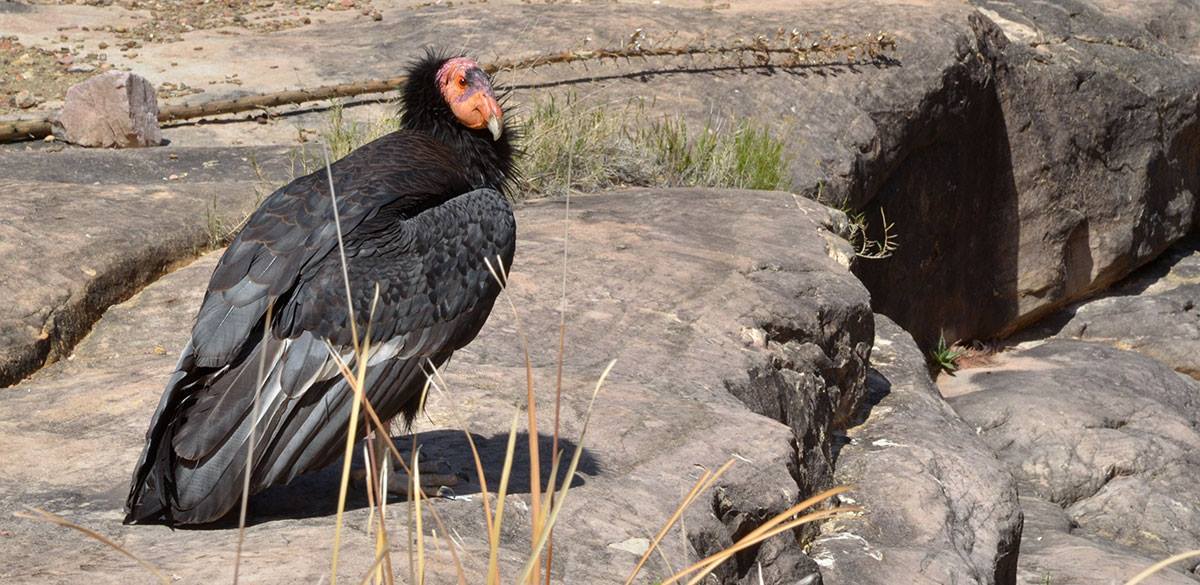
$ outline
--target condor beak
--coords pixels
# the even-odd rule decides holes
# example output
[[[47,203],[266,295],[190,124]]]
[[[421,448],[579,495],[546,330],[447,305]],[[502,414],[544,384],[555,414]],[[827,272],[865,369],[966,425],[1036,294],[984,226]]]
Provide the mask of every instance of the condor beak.
[[[497,116],[493,115],[487,119],[487,127],[491,134],[494,141],[498,141],[502,137],[503,127],[500,120]]]

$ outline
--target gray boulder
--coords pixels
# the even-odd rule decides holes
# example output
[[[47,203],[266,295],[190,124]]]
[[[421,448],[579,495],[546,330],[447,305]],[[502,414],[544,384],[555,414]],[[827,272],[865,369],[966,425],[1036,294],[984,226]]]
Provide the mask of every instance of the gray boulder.
[[[1200,488],[1194,480],[1200,468],[1200,384],[1156,361],[1102,344],[1053,339],[1040,345],[1002,354],[993,365],[972,369],[941,381],[941,389],[957,412],[996,453],[1017,479],[1022,496],[1043,501],[1029,505],[1040,517],[1040,530],[1059,534],[1036,553],[1023,568],[1082,579],[1094,567],[1075,572],[1074,563],[1086,558],[1110,558],[1111,579],[1124,581],[1156,559],[1200,547]],[[1090,541],[1100,541],[1095,551],[1059,554]],[[1147,560],[1118,567],[1113,559],[1136,558]],[[1179,565],[1189,571],[1198,564],[1195,560]],[[1059,524],[1044,524],[1060,517]]]
[[[1018,582],[1023,585],[1088,584],[1123,585],[1131,576],[1161,559],[1136,552],[1106,540],[1077,530],[1067,512],[1056,504],[1034,496],[1021,496],[1020,503],[1025,519]],[[1168,570],[1156,574],[1143,582],[1149,585],[1195,585],[1196,579],[1174,570]]]
[[[847,499],[866,508],[860,516],[826,523],[809,552],[821,567],[825,585],[888,585],[900,582],[918,584],[1014,584],[1022,540],[1022,518],[1013,477],[982,440],[946,404],[931,381],[922,353],[907,333],[885,317],[878,316],[863,423],[848,430],[837,460],[836,482],[856,486]]]

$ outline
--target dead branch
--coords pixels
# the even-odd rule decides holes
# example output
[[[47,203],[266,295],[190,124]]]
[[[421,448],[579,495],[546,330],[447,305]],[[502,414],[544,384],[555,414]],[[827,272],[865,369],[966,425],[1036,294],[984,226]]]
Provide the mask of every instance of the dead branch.
[[[706,43],[651,47],[642,30],[638,28],[620,48],[576,50],[540,54],[521,59],[495,61],[482,66],[488,74],[539,68],[551,65],[608,60],[706,56],[718,59],[735,59],[737,67],[796,67],[827,63],[839,58],[852,63],[879,59],[896,46],[891,34],[880,33],[855,39],[848,36],[834,37],[826,33],[815,37],[795,30],[789,31],[780,30],[773,39],[760,35],[747,39],[736,39],[726,44]],[[408,77],[399,76],[388,79],[377,79],[303,89],[249,95],[236,98],[164,105],[158,112],[159,123],[235,113],[293,104],[392,91],[401,88]],[[51,119],[45,118],[0,122],[0,143],[43,138],[52,132]]]

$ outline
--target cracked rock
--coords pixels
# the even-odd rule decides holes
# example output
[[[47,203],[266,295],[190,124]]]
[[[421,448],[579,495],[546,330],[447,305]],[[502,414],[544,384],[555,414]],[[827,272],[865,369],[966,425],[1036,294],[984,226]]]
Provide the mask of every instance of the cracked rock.
[[[863,514],[826,523],[809,552],[821,567],[825,585],[960,584],[1003,585],[1015,582],[1022,522],[1014,479],[981,439],[945,403],[930,380],[924,358],[911,336],[886,317],[876,316],[876,336],[865,404],[859,413],[861,423],[849,429],[838,454],[836,482],[856,486],[843,500],[865,507]]]
[[[1024,508],[1040,523],[1039,531],[1057,534],[1049,542],[1026,538],[1022,544],[1022,570],[1054,573],[1054,582],[1071,577],[1082,583],[1093,568],[1077,567],[1079,560],[1109,558],[1109,576],[1131,577],[1139,566],[1175,553],[1200,548],[1200,487],[1195,480],[1200,471],[1200,384],[1157,361],[1103,344],[1053,339],[1037,346],[1001,354],[993,365],[965,371],[940,381],[941,389],[956,410],[1015,475],[1023,498],[1037,499]],[[1053,515],[1071,527],[1066,531],[1044,524]],[[1136,564],[1118,566],[1111,559],[1145,558]],[[1187,571],[1198,564],[1195,560],[1177,565]],[[1080,547],[1093,546],[1094,551],[1078,551]]]

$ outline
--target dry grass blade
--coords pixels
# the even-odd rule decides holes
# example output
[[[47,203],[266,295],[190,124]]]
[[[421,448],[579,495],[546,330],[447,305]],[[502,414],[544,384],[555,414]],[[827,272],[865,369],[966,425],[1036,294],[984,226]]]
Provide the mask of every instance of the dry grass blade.
[[[498,565],[498,556],[500,544],[500,529],[502,525],[504,507],[512,464],[515,452],[516,431],[520,413],[516,413],[513,418],[506,447],[506,453],[500,483],[498,489],[495,518],[492,524],[492,531],[488,534],[489,544],[489,556],[486,581],[487,585],[499,585],[500,581]]]
[[[383,443],[387,450],[411,477],[411,471],[409,467],[388,434],[388,431],[364,393],[357,391],[360,386],[348,367],[331,345],[327,343],[327,349],[340,373],[347,382],[354,388],[360,397],[362,408],[376,433],[380,433],[383,438]],[[460,584],[465,585],[466,581],[464,570],[455,548],[450,546],[450,549],[458,576]],[[435,507],[429,507],[431,515],[441,531],[448,533],[446,528]]]
[[[504,272],[503,262],[497,257],[494,266],[489,258],[483,259],[493,277],[499,284],[513,315],[514,323],[521,343],[526,374],[528,427],[528,452],[530,463],[530,487],[531,531],[535,543],[547,517],[541,503],[540,454],[539,450],[536,414],[536,399],[531,358],[527,336],[523,327],[515,304],[507,290],[508,274]],[[535,585],[539,580],[536,570],[528,576],[522,578],[518,583],[529,583]],[[539,554],[534,550],[530,554],[535,560]]]
[[[549,518],[542,530],[536,539],[533,553],[523,569],[522,576],[516,583],[526,583],[538,564],[540,553],[545,547],[550,534],[570,490],[570,484],[575,475],[583,450],[584,443],[595,401],[603,385],[616,363],[613,359],[607,366],[597,381],[584,416],[583,423],[571,461],[566,474],[566,479],[563,484],[559,495],[555,499]]]
[[[831,498],[848,490],[849,486],[841,486],[817,494],[791,507],[741,538],[732,546],[707,557],[682,570],[660,584],[671,585],[693,574],[687,585],[695,585],[718,566],[731,558],[738,552],[802,525],[832,517],[862,511],[859,507],[843,506],[812,513],[792,519],[795,514],[820,502]]]
[[[731,558],[737,553],[745,549],[756,545],[768,539],[796,528],[804,524],[818,521],[837,516],[861,511],[861,507],[851,506],[827,510],[806,515],[778,526],[769,531],[754,537],[746,536],[732,547],[718,553],[682,572],[685,576],[690,570],[700,570],[686,585],[694,585],[698,583],[714,569]],[[662,585],[666,585],[672,581],[664,581]]]
[[[552,473],[549,479],[548,496],[548,506],[553,506],[560,453],[559,445],[563,380],[563,372],[565,361],[565,326],[567,302],[568,251],[570,216],[570,189],[566,190],[564,200],[563,262],[560,303],[559,342],[557,361],[554,418],[554,425],[552,439]],[[553,531],[551,527],[547,551],[545,570],[545,585],[550,585],[551,568],[553,563]]]
[[[416,538],[416,555],[417,559],[416,580],[416,585],[425,585],[425,564],[424,535],[422,505],[423,495],[420,482],[419,459],[419,448],[414,448],[412,455],[410,481],[411,481],[409,493],[414,503],[414,518]]]
[[[373,563],[366,574],[360,582],[360,585],[367,585],[383,565],[388,555],[383,551],[378,551]]]
[[[625,582],[625,585],[631,585],[638,574],[654,551],[657,550],[662,540],[683,514],[692,504],[699,495],[709,489],[715,481],[725,474],[734,463],[734,459],[730,459],[715,471],[706,470],[694,485],[690,491],[676,508],[672,515],[652,540],[650,545],[643,554]]]
[[[14,516],[21,518],[46,522],[77,531],[92,539],[108,546],[125,556],[133,560],[155,576],[163,585],[170,585],[171,580],[156,567],[148,562],[133,554],[123,547],[100,533],[72,522],[56,514],[35,507],[25,506],[32,513],[15,512]]]
[[[352,389],[355,395],[351,408],[339,494],[331,566],[331,585],[336,585],[343,519],[356,431],[365,380],[367,357],[367,350],[360,346],[357,330],[345,251],[335,187],[333,182],[328,149],[322,145],[326,173],[331,201],[347,303],[347,311],[355,353],[359,367],[357,382]]]
[[[239,581],[241,560],[245,534],[251,478],[253,469],[253,460],[256,438],[256,429],[260,411],[261,390],[265,381],[266,351],[261,351],[259,360],[257,380],[252,406],[251,426],[247,441],[247,456],[239,514],[239,527],[234,566],[233,584],[237,585]],[[266,348],[270,333],[270,325],[272,321],[273,304],[268,304],[265,317],[262,344]]]
[[[1158,562],[1141,572],[1125,583],[1125,585],[1138,585],[1151,576],[1177,562],[1192,558],[1200,558],[1200,550],[1193,550],[1174,555],[1168,558]]]
[[[526,377],[528,426],[528,450],[530,470],[530,488],[531,530],[534,537],[540,532],[544,518],[540,491],[541,485],[540,462],[536,414],[536,399],[531,358],[527,336],[522,324],[514,302],[507,291],[508,274],[504,272],[503,262],[497,257],[494,267],[489,258],[483,259],[489,270],[500,286],[513,315],[514,322],[522,347]],[[527,579],[522,579],[519,583],[537,582],[537,574]]]
[[[488,491],[488,486],[479,452],[468,427],[455,410],[451,409],[452,415],[455,419],[457,424],[463,431],[470,447],[480,485],[481,499],[487,533],[491,534],[493,521],[489,501],[487,497]],[[447,394],[449,388],[440,371],[431,361],[427,360],[429,367],[432,371],[431,384],[439,393]]]

